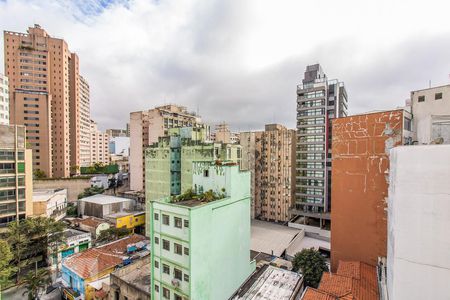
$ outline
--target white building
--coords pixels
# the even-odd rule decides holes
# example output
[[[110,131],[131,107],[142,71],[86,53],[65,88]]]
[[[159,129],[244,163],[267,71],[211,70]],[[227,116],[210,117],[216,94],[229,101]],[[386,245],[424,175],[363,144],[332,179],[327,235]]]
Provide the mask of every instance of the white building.
[[[90,135],[90,161],[89,165],[93,165],[94,163],[98,163],[109,164],[110,160],[109,151],[109,138],[108,134],[102,132],[97,128],[97,123],[91,120]]]
[[[67,189],[33,189],[33,216],[42,216],[54,218],[56,220],[60,220],[66,216],[67,205],[68,201],[67,196]]]
[[[423,146],[408,146],[396,147],[391,150],[390,161],[390,180],[388,206],[388,246],[387,269],[387,285],[389,300],[404,299],[450,299],[450,236],[449,232],[450,222],[450,145],[425,145]]]
[[[91,130],[90,107],[90,94],[89,85],[85,78],[80,75],[79,77],[80,89],[80,126],[80,166],[85,167],[90,166],[90,140]]]
[[[411,92],[411,100],[413,119],[413,125],[416,135],[414,139],[419,145],[423,144],[440,143],[450,144],[450,85],[435,87]]]
[[[65,240],[63,244],[58,249],[57,254],[49,255],[48,260],[49,265],[52,270],[56,269],[56,265],[58,262],[58,267],[61,268],[62,261],[67,257],[71,255],[85,250],[91,248],[91,233],[77,230],[73,229],[66,229],[64,232]]]
[[[8,77],[2,74],[0,74],[0,124],[3,125],[9,125],[9,100],[8,81]]]
[[[130,139],[129,137],[112,137],[110,136],[109,148],[110,154],[120,155],[124,157],[129,157]]]

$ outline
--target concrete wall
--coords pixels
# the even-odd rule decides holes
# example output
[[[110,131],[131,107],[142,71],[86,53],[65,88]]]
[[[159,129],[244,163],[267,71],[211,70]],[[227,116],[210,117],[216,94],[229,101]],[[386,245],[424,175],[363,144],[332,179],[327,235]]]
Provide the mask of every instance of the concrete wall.
[[[76,202],[79,194],[83,192],[85,188],[90,188],[90,183],[89,179],[76,179],[72,178],[72,179],[45,180],[33,180],[33,189],[58,189],[62,188],[67,189],[68,199],[69,202]]]
[[[411,99],[413,118],[413,126],[416,132],[415,139],[420,144],[429,144],[437,138],[442,137],[445,144],[450,144],[450,85],[443,86],[411,92]],[[436,99],[436,94],[442,93],[442,99]],[[419,97],[424,97],[424,101],[419,102]]]
[[[448,231],[450,227],[450,145],[432,145],[430,146],[398,147],[391,151],[391,164],[388,211],[388,230],[387,283],[388,287],[389,299],[450,299],[450,235]]]
[[[341,118],[333,120],[333,129],[332,150],[333,158],[331,195],[332,201],[331,220],[331,263],[332,271],[335,272],[340,260],[362,261],[372,265],[376,265],[378,256],[386,256],[387,247],[387,227],[386,202],[388,186],[387,175],[389,171],[389,152],[391,148],[402,144],[403,126],[403,110],[396,110]]]

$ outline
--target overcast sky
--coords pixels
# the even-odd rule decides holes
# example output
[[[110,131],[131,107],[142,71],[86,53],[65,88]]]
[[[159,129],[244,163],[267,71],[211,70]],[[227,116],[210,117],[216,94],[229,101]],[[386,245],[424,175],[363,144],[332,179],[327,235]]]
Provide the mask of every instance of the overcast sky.
[[[211,124],[226,121],[236,130],[261,129],[265,123],[278,122],[294,129],[296,116],[296,85],[302,78],[306,65],[320,62],[327,76],[344,81],[347,88],[350,114],[379,109],[388,109],[403,105],[411,90],[427,88],[431,79],[432,85],[448,84],[450,80],[450,7],[447,0],[379,0],[375,1],[359,0],[295,0],[291,1],[245,0],[138,0],[134,1],[80,0],[76,1],[62,0],[0,0],[0,29],[25,32],[28,26],[38,23],[52,36],[64,38],[72,51],[77,53],[80,59],[81,74],[89,81],[91,92],[91,115],[103,129],[124,127],[129,118],[129,112],[147,109],[166,103],[182,104],[195,111],[199,110],[204,120]],[[0,72],[3,72],[3,51],[0,55]]]

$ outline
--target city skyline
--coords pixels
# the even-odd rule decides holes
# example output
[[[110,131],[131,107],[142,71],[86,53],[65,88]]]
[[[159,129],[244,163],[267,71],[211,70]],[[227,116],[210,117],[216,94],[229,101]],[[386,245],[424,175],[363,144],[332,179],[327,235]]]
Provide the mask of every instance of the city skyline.
[[[233,130],[261,130],[266,123],[279,123],[295,129],[295,87],[301,80],[306,65],[320,62],[329,73],[345,81],[351,101],[348,109],[351,114],[386,108],[392,109],[404,104],[411,90],[433,86],[445,84],[449,82],[450,63],[443,59],[450,49],[450,42],[444,38],[449,31],[445,25],[445,9],[437,9],[443,1],[419,4],[402,1],[392,5],[387,2],[378,3],[374,6],[350,2],[331,4],[326,10],[322,4],[312,3],[274,5],[264,2],[257,6],[250,2],[232,5],[216,2],[201,5],[194,1],[175,5],[174,1],[90,1],[56,2],[19,0],[15,1],[0,1],[0,25],[4,30],[21,31],[37,22],[54,37],[63,37],[80,57],[80,70],[91,86],[92,117],[98,122],[101,129],[124,127],[128,119],[128,112],[148,109],[166,103],[177,103],[199,112],[209,124],[227,121]],[[254,113],[255,104],[259,113]],[[313,24],[310,28],[302,24]],[[22,18],[15,18],[19,12]]]

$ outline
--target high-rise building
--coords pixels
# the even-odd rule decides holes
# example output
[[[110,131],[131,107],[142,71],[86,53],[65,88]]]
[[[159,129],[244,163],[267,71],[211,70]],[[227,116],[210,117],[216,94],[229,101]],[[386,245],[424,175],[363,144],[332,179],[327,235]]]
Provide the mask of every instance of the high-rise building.
[[[390,150],[394,147],[406,144],[413,133],[404,125],[411,122],[411,114],[402,108],[397,110],[369,113],[336,119],[332,121],[333,130],[332,153],[333,151],[332,186],[331,191],[333,206],[331,213],[332,224],[331,231],[331,267],[334,272],[337,268],[339,261],[360,261],[376,266],[379,257],[385,257],[387,249],[387,208],[388,184],[386,177],[389,172]]]
[[[24,126],[10,125],[0,125],[0,231],[4,229],[10,222],[23,219],[33,214],[33,204],[32,165],[32,154],[31,149],[26,149],[26,135]]]
[[[85,78],[80,75],[79,80],[80,99],[79,106],[80,115],[79,132],[79,161],[77,165],[81,167],[85,167],[89,166],[90,160],[90,139],[91,133],[90,104],[90,92],[89,85]]]
[[[217,161],[221,161],[240,165],[241,159],[241,146],[232,144],[217,143],[205,142],[207,137],[205,128],[184,127],[182,128],[173,128],[168,130],[168,136],[159,138],[159,142],[149,146],[146,150],[146,191],[147,213],[149,213],[150,206],[150,202],[165,197],[179,195],[192,187],[192,178],[194,170],[192,165],[194,161],[201,161],[208,164]],[[146,227],[147,235],[149,235],[149,226]]]
[[[149,217],[151,226],[151,299],[228,299],[245,281],[255,269],[255,261],[250,261],[250,188],[249,184],[250,176],[249,172],[240,172],[238,166],[225,165],[216,163],[194,162],[192,168],[194,170],[191,189],[197,194],[208,192],[209,200],[203,198],[187,197],[183,199],[176,199],[169,197],[150,202],[151,210]],[[214,200],[211,195],[218,195]]]
[[[33,169],[38,169],[45,172],[47,176],[66,177],[71,174],[71,169],[79,164],[79,156],[81,117],[80,92],[78,58],[76,54],[70,52],[67,44],[63,39],[50,37],[47,32],[35,23],[34,27],[29,27],[27,33],[4,31],[4,43],[5,73],[9,77],[10,111],[10,124],[26,125],[28,142],[33,150]]]
[[[127,129],[107,129],[106,132],[110,137],[110,138],[121,137],[129,137]]]
[[[145,158],[145,148],[154,143],[158,142],[158,138],[167,135],[170,128],[187,127],[204,128],[209,136],[209,126],[203,124],[201,118],[193,112],[188,112],[186,108],[182,106],[172,105],[164,105],[145,111],[132,112],[130,115],[130,156],[129,160],[130,164],[130,189],[136,191],[143,191],[145,184],[145,166],[144,162]]]
[[[298,216],[295,222],[309,226],[304,228],[308,231],[316,228],[330,230],[330,215],[331,203],[330,199],[331,179],[331,119],[347,116],[347,93],[343,83],[335,79],[330,81],[319,64],[307,66],[302,83],[297,86],[297,143],[296,156],[296,193],[295,205],[291,211],[292,216]]]
[[[8,77],[2,74],[0,74],[0,125],[9,125],[9,104]]]
[[[397,147],[391,151],[389,178],[388,213],[388,228],[387,279],[387,288],[388,296],[382,299],[447,299],[449,294],[450,270],[450,236],[447,231],[450,226],[450,186],[448,180],[450,176],[450,145],[422,145]],[[435,101],[433,96],[429,101]]]
[[[419,90],[413,91],[411,93],[411,102],[412,112],[414,120],[413,124],[415,135],[413,141],[419,145],[424,144],[440,143],[441,144],[450,144],[450,84],[442,86]]]
[[[231,132],[227,123],[223,122],[223,123],[218,124],[215,126],[215,130],[211,134],[211,140],[217,142],[230,143],[234,144],[235,143],[239,143],[239,133]]]
[[[251,182],[252,202],[252,216],[258,219],[279,222],[285,222],[289,220],[289,210],[292,206],[294,198],[295,166],[295,130],[291,130],[279,124],[269,124],[265,126],[265,131],[249,132],[244,132],[240,134],[240,144],[242,147],[242,156],[241,169],[250,171],[252,178]]]
[[[108,134],[102,132],[97,128],[97,123],[91,120],[90,131],[90,159],[89,166],[95,164],[93,163],[98,163],[109,164],[110,160],[109,145],[109,138]]]

